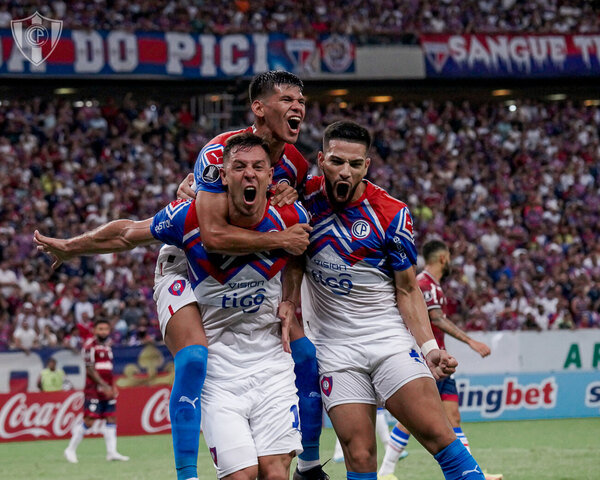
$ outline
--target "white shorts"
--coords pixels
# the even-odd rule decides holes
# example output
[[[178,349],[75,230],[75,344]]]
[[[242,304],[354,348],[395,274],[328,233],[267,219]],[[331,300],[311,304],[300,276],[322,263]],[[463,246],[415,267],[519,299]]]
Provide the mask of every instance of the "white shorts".
[[[196,303],[196,299],[189,280],[185,277],[178,274],[168,274],[161,277],[159,281],[155,281],[153,298],[156,304],[157,308],[159,323],[161,332],[164,338],[167,324],[170,319],[178,310],[187,305],[192,303]]]
[[[218,479],[243,469],[258,464],[258,457],[302,452],[301,439],[299,429],[298,405],[293,368],[287,368],[283,371],[266,369],[262,372],[234,381],[222,382],[206,380],[202,394],[202,430],[216,469]]]
[[[323,403],[327,411],[337,405],[351,403],[362,403],[383,406],[388,399],[405,384],[419,377],[433,377],[425,361],[416,348],[398,351],[397,344],[392,337],[371,341],[367,344],[316,345],[320,374],[320,381]]]

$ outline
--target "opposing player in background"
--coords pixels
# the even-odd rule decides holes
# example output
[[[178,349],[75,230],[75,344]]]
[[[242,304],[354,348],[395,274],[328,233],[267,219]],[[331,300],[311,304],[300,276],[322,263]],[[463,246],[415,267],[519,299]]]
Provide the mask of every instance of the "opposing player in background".
[[[106,421],[103,431],[106,447],[106,461],[128,461],[129,457],[117,453],[117,437],[116,416],[117,390],[113,382],[113,355],[109,337],[111,329],[110,324],[107,319],[99,319],[94,322],[93,335],[84,343],[83,352],[86,369],[86,381],[84,389],[84,418],[82,423],[75,426],[68,446],[64,453],[65,458],[71,463],[78,463],[76,450],[86,433],[92,426],[96,419],[102,419]]]
[[[282,351],[281,342],[289,352],[288,328],[293,314],[292,304],[279,304],[281,289],[280,275],[289,255],[280,250],[274,252],[235,257],[208,253],[204,247],[197,220],[195,202],[180,200],[169,205],[154,217],[143,221],[117,220],[73,239],[59,240],[45,237],[36,232],[34,237],[39,249],[51,255],[57,260],[66,260],[76,255],[127,250],[136,246],[161,241],[185,249],[192,275],[193,290],[199,303],[210,350],[202,410],[205,436],[220,478],[253,479],[259,474],[262,478],[284,479],[289,477],[289,465],[294,454],[301,450],[296,392],[292,360]],[[309,219],[301,204],[267,208],[267,189],[272,177],[268,148],[257,135],[246,133],[231,138],[223,152],[224,166],[220,174],[228,188],[227,196],[230,219],[236,226],[263,231],[279,231]],[[199,408],[199,397],[182,397],[178,399],[190,413]],[[279,308],[283,322],[276,316]]]
[[[472,338],[449,319],[445,313],[447,301],[440,284],[441,280],[451,272],[451,258],[448,246],[442,240],[430,240],[423,245],[422,252],[425,263],[424,270],[417,275],[417,279],[425,300],[434,335],[440,348],[445,349],[445,334],[449,334],[456,339],[465,343],[484,358],[490,354],[491,350],[487,345]],[[406,453],[405,449],[410,436],[409,432],[401,423],[397,423],[392,431],[382,464],[377,475],[384,480],[395,480],[394,470],[397,462]],[[470,453],[469,443],[461,427],[461,420],[458,405],[458,393],[455,380],[451,376],[437,381],[437,387],[446,413],[456,435]],[[484,473],[486,480],[501,480],[503,475]]]
[[[483,479],[479,465],[456,437],[443,408],[434,380],[453,373],[457,364],[456,360],[438,346],[431,329],[424,300],[416,279],[415,266],[417,258],[410,213],[405,204],[391,197],[383,190],[364,180],[370,163],[368,155],[371,139],[367,130],[352,122],[341,121],[331,125],[324,131],[323,150],[317,157],[323,177],[314,177],[307,182],[303,203],[311,215],[313,228],[306,255],[305,288],[302,296],[303,310],[317,352],[323,401],[343,448],[348,480],[377,480],[375,427],[376,404],[382,403],[395,418],[408,426],[416,437],[435,458],[448,480]],[[299,301],[302,270],[295,269],[297,276],[284,285],[284,299]]]

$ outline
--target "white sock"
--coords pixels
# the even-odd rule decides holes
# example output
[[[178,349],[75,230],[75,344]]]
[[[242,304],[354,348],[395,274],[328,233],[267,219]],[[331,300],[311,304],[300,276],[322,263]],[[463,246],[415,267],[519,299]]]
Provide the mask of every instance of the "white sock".
[[[88,429],[87,428],[84,423],[82,423],[75,426],[72,431],[72,435],[69,444],[67,448],[75,452],[78,446],[81,442]]]
[[[387,445],[383,461],[377,475],[382,476],[394,473],[395,468],[400,456],[406,447],[410,435],[401,430],[396,425],[390,435],[389,441]]]
[[[468,440],[461,427],[456,427],[453,429],[457,437],[465,447],[468,451],[470,453],[471,453],[469,444]]]
[[[298,471],[303,472],[315,467],[321,465],[320,459],[308,461],[298,458]]]
[[[117,446],[116,424],[106,424],[103,431],[106,447],[107,454],[111,455],[117,453],[116,444]]]
[[[381,441],[385,445],[387,445],[390,437],[389,426],[388,426],[384,409],[378,409],[376,419],[376,432]]]
[[[336,436],[336,442],[334,450],[333,458],[336,458],[343,457],[343,451],[339,440]]]

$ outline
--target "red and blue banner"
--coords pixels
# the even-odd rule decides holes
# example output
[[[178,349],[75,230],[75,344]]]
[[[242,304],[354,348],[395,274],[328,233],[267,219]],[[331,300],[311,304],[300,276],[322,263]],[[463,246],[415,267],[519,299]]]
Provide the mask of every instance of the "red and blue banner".
[[[281,34],[235,34],[219,36],[210,34],[192,34],[176,32],[157,33],[151,32],[101,31],[81,31],[63,30],[57,42],[40,45],[38,55],[46,60],[36,66],[25,56],[17,43],[9,29],[1,29],[0,34],[0,75],[78,77],[92,76],[123,77],[191,78],[202,79],[248,77],[272,69],[280,69],[308,75],[322,71],[328,73],[350,73],[355,71],[355,47],[351,37],[341,36],[326,36],[318,40],[297,39]]]
[[[517,34],[481,34],[473,35],[425,34],[420,37],[425,62],[427,78],[464,78],[533,77],[542,78],[547,77],[600,76],[600,34],[584,34],[572,35],[550,34],[523,35]]]

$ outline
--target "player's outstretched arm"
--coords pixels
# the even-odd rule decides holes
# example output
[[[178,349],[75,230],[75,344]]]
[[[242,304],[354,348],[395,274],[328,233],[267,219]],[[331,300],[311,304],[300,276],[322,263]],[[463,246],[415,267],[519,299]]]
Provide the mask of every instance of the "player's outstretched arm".
[[[105,253],[114,253],[129,250],[142,245],[153,243],[159,243],[153,236],[150,229],[152,218],[141,221],[136,221],[124,219],[112,221],[84,234],[68,239],[58,239],[45,236],[35,230],[33,240],[37,247],[38,251],[48,254],[53,260],[52,268],[56,268],[64,262],[78,256]]]
[[[472,338],[459,327],[446,317],[442,310],[437,308],[429,311],[429,316],[432,323],[441,330],[460,341],[464,342],[483,357],[490,355],[491,351],[489,347],[485,343],[477,341]]]
[[[433,375],[436,380],[454,373],[458,362],[444,350],[437,348],[430,322],[428,317],[426,305],[415,275],[415,269],[412,267],[405,270],[394,272],[397,304],[400,312],[406,325],[416,339],[417,343],[422,349],[424,356]],[[433,344],[433,348],[428,347]]]
[[[293,255],[299,255],[303,253],[309,244],[308,235],[312,228],[307,224],[297,224],[280,232],[258,232],[234,226],[228,223],[228,206],[226,193],[215,193],[203,191],[198,191],[196,199],[196,209],[203,245],[207,251],[229,255],[241,255],[271,250],[282,249]]]

